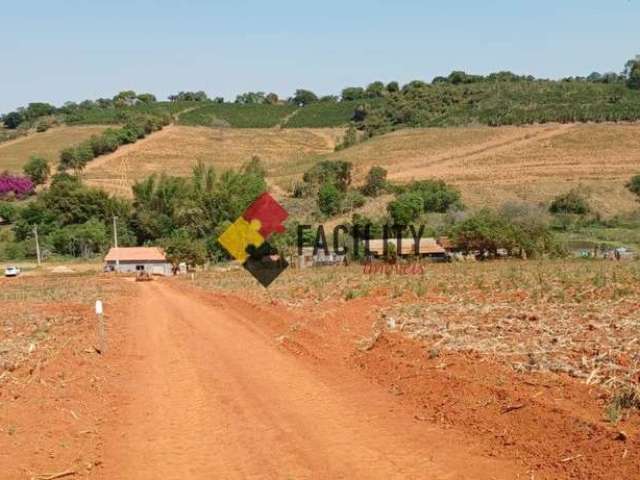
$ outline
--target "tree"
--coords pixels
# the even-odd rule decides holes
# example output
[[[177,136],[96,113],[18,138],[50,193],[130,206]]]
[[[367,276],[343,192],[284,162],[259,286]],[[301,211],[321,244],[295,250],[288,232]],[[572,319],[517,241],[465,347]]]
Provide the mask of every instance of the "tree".
[[[635,175],[635,176],[631,178],[629,182],[626,184],[626,188],[628,189],[634,194],[638,197],[638,201],[640,201],[640,175]]]
[[[156,96],[150,93],[142,93],[137,96],[137,98],[140,102],[145,103],[153,103],[157,101]]]
[[[25,118],[21,113],[15,111],[7,114],[3,116],[3,122],[5,127],[9,129],[16,129],[20,124],[24,122]]]
[[[626,83],[629,88],[636,89],[640,89],[640,54],[633,59],[627,61],[625,65],[624,75],[626,79]]]
[[[357,131],[354,125],[350,124],[344,135],[342,142],[336,145],[335,150],[338,151],[355,145],[358,141]]]
[[[297,105],[308,105],[312,103],[318,102],[318,98],[316,94],[309,90],[302,89],[298,89],[294,94],[291,100],[291,102]]]
[[[50,168],[47,160],[41,157],[35,156],[31,156],[29,160],[23,168],[24,173],[32,180],[34,184],[38,185],[46,182],[50,174]]]
[[[586,215],[591,210],[587,200],[578,190],[573,189],[568,192],[557,196],[550,205],[549,211],[554,214],[567,214]]]
[[[207,250],[205,242],[200,239],[193,239],[185,230],[177,230],[167,239],[162,240],[161,242],[165,250],[167,259],[177,271],[179,264],[185,262],[187,266],[194,267],[198,265],[203,265],[207,259]]]
[[[423,201],[423,209],[427,212],[434,212],[443,213],[452,208],[463,208],[460,191],[454,187],[447,184],[441,180],[424,180],[422,181],[415,181],[408,185],[407,190],[419,194]]]
[[[24,115],[27,120],[34,120],[42,116],[50,115],[55,113],[55,107],[47,103],[38,102],[30,103],[24,111]]]
[[[318,192],[318,207],[321,212],[326,215],[334,215],[338,213],[342,210],[342,203],[344,195],[333,183],[323,183]]]
[[[24,177],[14,176],[7,172],[0,174],[0,198],[24,198],[32,194],[34,189],[34,185],[31,179]]]
[[[339,160],[323,160],[316,164],[303,175],[303,180],[306,184],[318,186],[326,183],[330,183],[336,186],[341,191],[345,193],[352,180],[351,173],[353,166],[351,162]]]
[[[247,92],[236,96],[235,103],[240,104],[263,104],[266,100],[264,92]]]
[[[81,224],[72,224],[56,230],[51,233],[49,239],[55,251],[62,254],[87,257],[103,251],[108,244],[108,238],[106,226],[103,222],[95,218],[92,218],[86,222]]]
[[[400,91],[400,87],[398,82],[396,81],[392,81],[387,84],[386,89],[388,93],[397,93]]]
[[[372,197],[376,197],[386,189],[387,183],[387,170],[379,166],[372,166],[366,176],[365,185],[361,188],[364,195]]]
[[[423,211],[423,200],[421,196],[414,192],[405,192],[400,195],[394,200],[387,205],[387,211],[396,224],[401,225],[407,225],[416,220],[420,216]]]
[[[136,92],[132,90],[122,91],[113,97],[113,102],[117,107],[130,106],[134,105],[137,101],[137,97]]]
[[[61,150],[59,168],[64,171],[72,168],[77,176],[88,162],[94,158],[93,150],[90,142],[84,142],[76,147],[71,147]]]
[[[385,93],[385,86],[383,82],[379,81],[375,81],[368,85],[365,92],[368,98],[374,98],[383,97]]]
[[[513,239],[513,235],[507,222],[495,212],[485,208],[464,220],[453,227],[452,235],[456,244],[463,250],[468,253],[476,250],[482,256],[488,253],[496,256],[500,248],[512,249],[514,243]]]
[[[365,98],[365,92],[363,88],[359,87],[348,87],[343,89],[341,93],[341,97],[343,101],[347,101],[358,100]]]
[[[178,101],[191,101],[204,102],[208,100],[207,94],[203,91],[195,91],[197,92],[189,91],[180,91],[179,93],[172,95],[168,96],[168,99],[173,102]]]
[[[266,94],[265,101],[266,103],[271,105],[275,105],[278,104],[279,100],[279,99],[278,95],[272,92],[267,95]]]

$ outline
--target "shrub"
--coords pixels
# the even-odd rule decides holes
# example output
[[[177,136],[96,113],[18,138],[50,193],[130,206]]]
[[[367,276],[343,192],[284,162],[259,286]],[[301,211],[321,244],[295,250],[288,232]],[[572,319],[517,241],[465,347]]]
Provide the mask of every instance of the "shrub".
[[[11,112],[3,116],[3,122],[5,127],[9,129],[16,129],[20,124],[24,122],[25,119],[23,115],[18,112]]]
[[[640,175],[635,175],[637,176],[632,177],[628,183],[626,184],[626,188],[630,190],[631,192],[637,196],[639,201],[640,201]]]
[[[16,219],[17,215],[17,208],[12,204],[8,202],[0,202],[0,223],[4,222],[11,223]]]
[[[100,253],[108,244],[108,237],[105,224],[98,220],[93,218],[85,223],[69,225],[56,230],[49,236],[49,240],[57,253],[74,256],[89,256],[93,254]]]
[[[33,193],[34,189],[34,184],[32,180],[26,177],[14,176],[6,173],[0,175],[0,198],[11,198],[9,197],[24,198]]]
[[[348,128],[343,137],[342,142],[336,145],[335,150],[338,151],[355,145],[358,141],[357,130],[352,123]]]
[[[341,95],[342,101],[359,100],[365,98],[366,94],[364,89],[360,87],[348,87],[342,90]]]
[[[418,193],[414,192],[406,192],[401,194],[387,205],[387,211],[396,224],[403,225],[407,225],[414,221],[422,214],[424,201]]]
[[[294,94],[291,100],[293,104],[300,105],[308,105],[313,103],[318,102],[318,98],[316,94],[311,91],[303,89],[298,89]]]
[[[350,211],[362,207],[366,203],[366,199],[363,194],[356,190],[349,190],[344,197],[343,206],[344,211]]]
[[[568,214],[585,215],[590,212],[590,207],[586,198],[577,190],[573,189],[566,193],[558,196],[550,203],[549,211],[554,214]]]
[[[340,160],[325,160],[316,164],[303,175],[303,181],[308,184],[315,185],[320,185],[328,183],[334,184],[340,191],[345,192],[351,183],[351,179],[352,163]]]
[[[41,157],[35,156],[31,156],[29,160],[23,168],[25,175],[29,177],[35,185],[42,184],[46,182],[50,174],[50,168],[47,160]]]
[[[39,134],[40,133],[47,131],[50,127],[49,121],[43,120],[37,123],[36,130]]]
[[[338,213],[342,210],[343,193],[332,183],[323,183],[318,192],[318,207],[321,212],[326,215],[334,215]]]
[[[425,180],[423,181],[415,181],[408,185],[407,191],[417,193],[423,199],[423,208],[425,212],[434,212],[443,213],[452,208],[462,208],[461,195],[459,190],[441,180]]]
[[[379,166],[375,166],[371,168],[367,174],[365,184],[362,188],[362,194],[372,197],[376,197],[386,189],[387,183],[387,170]]]

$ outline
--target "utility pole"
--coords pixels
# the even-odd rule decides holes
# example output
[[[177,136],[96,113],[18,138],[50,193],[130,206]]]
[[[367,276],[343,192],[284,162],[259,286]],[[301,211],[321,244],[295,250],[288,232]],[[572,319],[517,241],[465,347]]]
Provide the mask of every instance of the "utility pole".
[[[114,242],[114,246],[117,250],[118,246],[118,242],[117,225],[117,217],[113,215],[113,222]],[[116,252],[116,270],[119,270],[119,259],[118,252]]]
[[[37,262],[38,266],[42,265],[41,264],[41,255],[39,243],[38,232],[37,226],[38,225],[34,226],[34,234],[36,246]]]

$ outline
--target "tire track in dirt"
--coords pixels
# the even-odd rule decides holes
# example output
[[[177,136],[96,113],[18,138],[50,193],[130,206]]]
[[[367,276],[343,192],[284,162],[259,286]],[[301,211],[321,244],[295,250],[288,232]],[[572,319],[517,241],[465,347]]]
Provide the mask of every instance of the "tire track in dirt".
[[[212,304],[165,281],[137,284],[138,299],[128,305],[128,313],[112,321],[122,343],[112,360],[122,371],[104,432],[105,444],[103,478],[149,479],[260,478],[458,479],[516,478],[523,471],[514,464],[479,455],[479,447],[458,433],[425,424],[394,408],[393,396],[335,364],[316,365],[281,348],[273,336],[260,329],[257,312],[234,308],[233,301],[215,296]]]
[[[513,132],[513,138],[495,140],[463,149],[459,152],[437,156],[432,159],[404,163],[401,171],[390,172],[389,177],[395,179],[403,179],[434,177],[441,176],[450,170],[450,166],[462,160],[466,163],[476,161],[490,155],[498,153],[505,153],[529,144],[553,138],[566,133],[576,124],[562,124],[544,128],[534,133],[517,130]]]

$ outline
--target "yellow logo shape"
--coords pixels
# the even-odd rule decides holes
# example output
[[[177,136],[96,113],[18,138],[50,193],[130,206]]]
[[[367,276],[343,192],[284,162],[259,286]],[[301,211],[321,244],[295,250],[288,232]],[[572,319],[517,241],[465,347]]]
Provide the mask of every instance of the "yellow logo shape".
[[[243,217],[239,217],[236,221],[221,234],[218,240],[231,255],[240,262],[244,262],[248,256],[246,249],[250,245],[254,245],[257,249],[265,240],[259,233],[261,226],[260,220],[254,219],[248,223]]]

